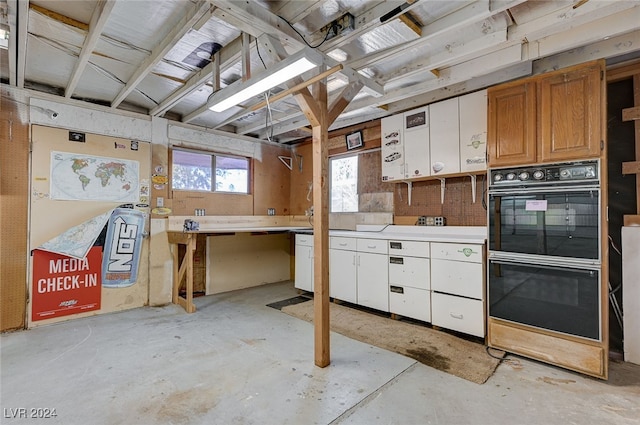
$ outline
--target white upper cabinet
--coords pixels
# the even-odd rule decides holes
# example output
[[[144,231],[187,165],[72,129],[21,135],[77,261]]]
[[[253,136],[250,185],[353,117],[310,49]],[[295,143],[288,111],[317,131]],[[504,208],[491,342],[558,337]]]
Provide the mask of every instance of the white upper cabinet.
[[[382,181],[392,181],[418,179],[432,176],[449,175],[464,172],[486,171],[487,110],[487,90],[474,93],[431,104],[411,111],[383,118],[381,121]]]
[[[403,115],[400,114],[386,117],[381,120],[381,146],[382,168],[382,181],[388,181],[401,180],[405,178],[404,168],[405,160],[403,130]]]
[[[460,133],[460,170],[464,172],[479,171],[486,170],[487,112],[487,90],[484,90],[459,97]]]
[[[430,135],[431,175],[438,175],[460,173],[460,146],[459,121],[458,98],[453,98],[448,100],[435,103],[430,105]]]
[[[425,177],[430,175],[430,154],[429,107],[426,106],[421,108],[407,112],[403,114],[404,124],[404,133],[405,177],[406,179]]]

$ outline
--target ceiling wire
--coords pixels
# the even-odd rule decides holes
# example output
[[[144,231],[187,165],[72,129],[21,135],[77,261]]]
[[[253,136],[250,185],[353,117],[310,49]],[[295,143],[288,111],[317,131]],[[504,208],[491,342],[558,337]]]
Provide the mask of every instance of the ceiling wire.
[[[31,33],[28,34],[53,48],[63,52],[77,59],[79,56],[79,54],[63,44],[57,41],[47,37]],[[113,73],[91,61],[86,62],[93,67],[97,71],[107,77],[121,84],[126,85],[124,81],[119,78]],[[152,98],[141,90],[136,88],[134,90],[152,102],[156,105],[160,104]]]
[[[313,49],[315,49],[319,47],[326,42],[333,28],[330,27],[328,28],[324,38],[320,43],[315,46],[313,46],[307,42],[307,41],[303,35],[286,19],[280,15],[278,15],[278,17],[285,21],[300,37],[307,46]]]

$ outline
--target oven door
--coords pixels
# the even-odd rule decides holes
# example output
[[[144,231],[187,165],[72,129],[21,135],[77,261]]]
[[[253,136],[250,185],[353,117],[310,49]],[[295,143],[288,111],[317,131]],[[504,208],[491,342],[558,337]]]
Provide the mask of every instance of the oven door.
[[[489,260],[488,272],[489,292],[488,296],[490,317],[561,333],[596,340],[601,339],[600,289],[599,266],[588,265],[586,261],[583,266],[578,266],[579,261],[574,261],[572,266],[550,262],[546,264],[537,264],[524,256],[519,259],[502,259],[494,255]]]
[[[511,253],[533,254],[545,256],[577,258],[596,260],[600,259],[600,195],[598,187],[570,186],[555,186],[544,188],[505,189],[489,191],[489,250]]]

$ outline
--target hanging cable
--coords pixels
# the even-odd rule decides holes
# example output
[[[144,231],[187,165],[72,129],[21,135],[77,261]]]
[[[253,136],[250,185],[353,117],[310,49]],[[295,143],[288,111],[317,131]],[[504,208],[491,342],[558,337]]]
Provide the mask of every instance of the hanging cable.
[[[278,16],[278,17],[285,21],[301,38],[306,45],[311,48],[315,49],[319,47],[326,42],[331,32],[332,28],[329,28],[326,33],[324,38],[320,43],[315,46],[310,45],[301,33],[287,20],[283,17],[279,15]]]
[[[267,67],[261,55],[259,48],[259,44],[256,38],[256,49],[258,56],[260,59],[265,69],[267,69]]]
[[[264,94],[267,108],[267,112],[265,116],[265,126],[267,130],[267,138],[269,142],[272,142],[273,134],[274,130],[273,125],[273,119],[272,112],[269,101],[269,97],[271,94],[271,90],[270,90]]]

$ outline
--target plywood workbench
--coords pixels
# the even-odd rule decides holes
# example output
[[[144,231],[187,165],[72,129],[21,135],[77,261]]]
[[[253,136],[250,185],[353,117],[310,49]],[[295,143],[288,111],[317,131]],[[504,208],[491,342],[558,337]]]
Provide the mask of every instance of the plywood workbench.
[[[284,232],[309,229],[311,228],[307,217],[301,216],[206,216],[202,217],[182,216],[169,217],[168,236],[168,242],[173,245],[173,279],[172,302],[181,305],[188,314],[197,311],[193,301],[193,294],[194,254],[196,250],[197,236],[201,234],[209,235],[235,233],[255,233]],[[199,231],[184,231],[184,222],[187,218],[199,222]],[[185,245],[185,255],[180,260],[178,245]],[[185,297],[180,296],[180,290],[184,281],[186,292]]]

